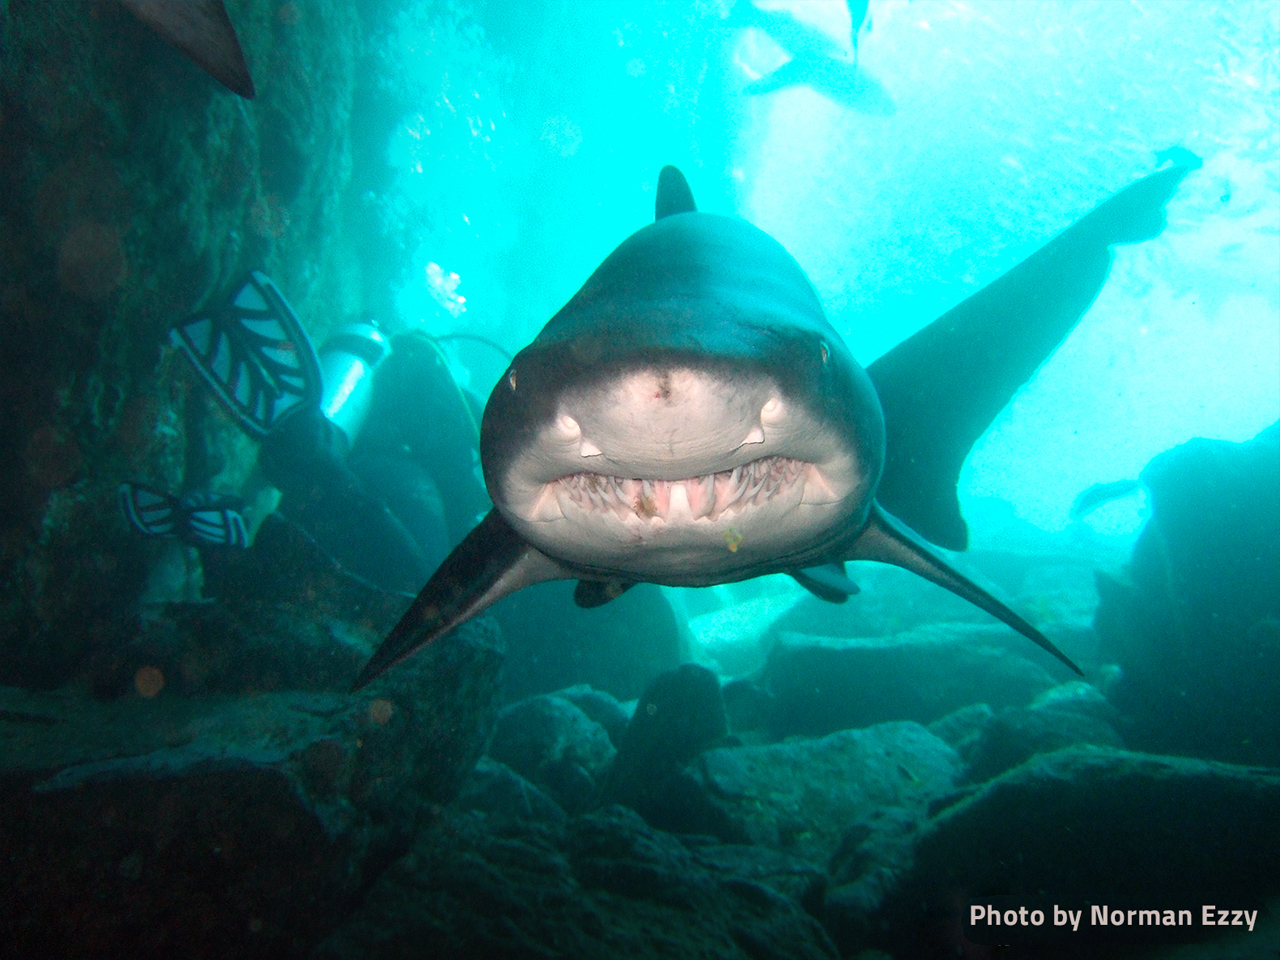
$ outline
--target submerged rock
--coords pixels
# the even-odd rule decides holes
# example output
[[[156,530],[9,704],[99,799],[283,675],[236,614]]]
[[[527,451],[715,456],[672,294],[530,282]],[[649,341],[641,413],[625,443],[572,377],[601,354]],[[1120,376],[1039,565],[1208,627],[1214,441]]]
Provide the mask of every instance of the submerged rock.
[[[165,691],[150,673],[137,679],[138,694],[106,703],[68,694],[35,694],[5,689],[0,697],[0,722],[7,747],[0,765],[0,846],[7,864],[0,880],[0,926],[7,931],[7,946],[29,956],[116,955],[159,952],[206,957],[211,943],[228,955],[291,957],[321,937],[353,904],[369,870],[374,872],[406,846],[424,809],[450,801],[477,760],[496,714],[501,649],[492,623],[465,626],[358,696],[298,692],[265,694],[234,700],[184,698]]]
[[[808,866],[768,852],[759,857],[749,848],[685,844],[650,827],[631,811],[611,806],[560,825],[511,822],[493,830],[480,815],[448,816],[422,835],[412,852],[395,863],[374,885],[361,908],[315,950],[314,960],[424,956],[528,958],[562,957],[568,960],[611,960],[615,958],[716,958],[720,960],[802,960],[838,957],[822,926],[788,893],[811,891],[821,881]]]
[[[974,782],[983,782],[1022,763],[1034,755],[1051,752],[1076,744],[1089,744],[1120,748],[1124,745],[1113,724],[1119,714],[1095,687],[1083,681],[1072,681],[1047,690],[1025,707],[1009,707],[994,713],[986,703],[964,708],[930,725],[930,730],[955,747],[968,768],[967,780]]]
[[[657,826],[669,827],[681,819],[668,820],[671,797],[679,795],[678,778],[683,767],[702,751],[723,744],[728,732],[724,703],[717,676],[705,668],[692,664],[685,665],[661,675],[645,690],[625,731],[602,793],[602,802],[623,804],[639,812]],[[700,832],[701,826],[687,832]]]
[[[722,838],[762,845],[825,866],[852,825],[862,823],[874,832],[883,818],[892,815],[912,822],[925,818],[930,800],[950,792],[963,767],[952,748],[914,722],[896,722],[859,730],[842,731],[817,740],[797,740],[769,746],[721,748],[705,752],[685,771],[682,789],[669,799],[668,822],[675,820],[678,809],[700,812],[702,824],[714,824]]]
[[[555,695],[570,702],[576,706],[591,719],[603,727],[615,747],[621,742],[622,736],[630,720],[631,715],[616,698],[604,691],[594,689],[589,684],[579,684],[555,692]]]
[[[775,740],[791,735],[821,736],[841,729],[857,729],[892,720],[912,720],[925,725],[974,702],[986,702],[994,708],[1021,706],[1055,684],[1049,669],[1008,650],[1011,643],[1022,640],[1002,625],[942,624],[891,637],[848,640],[789,634],[775,647],[764,669],[753,680],[773,700],[765,728]]]
[[[536,696],[504,708],[499,714],[487,752],[490,757],[506,765],[518,774],[543,788],[565,811],[576,812],[585,809],[594,798],[600,773],[616,752],[605,729],[568,700],[556,695]]]
[[[917,837],[909,869],[895,874],[877,870],[836,870],[826,903],[828,928],[844,951],[876,946],[898,956],[935,956],[954,940],[966,899],[994,895],[1042,897],[1088,911],[1088,904],[1113,903],[1136,907],[1253,903],[1280,890],[1280,772],[1094,747],[1074,747],[1036,757],[968,794],[933,818]],[[1145,943],[1151,943],[1151,928],[1144,929]]]
[[[1100,601],[1095,622],[1108,654],[1119,664],[1122,674],[1109,695],[1123,714],[1126,740],[1141,749],[1200,756],[1232,762],[1280,765],[1280,726],[1275,719],[1280,697],[1280,535],[1280,424],[1275,424],[1245,444],[1196,439],[1155,457],[1140,475],[1149,492],[1151,517],[1138,539],[1125,577],[1098,574]]]
[[[544,821],[559,822],[566,818],[562,808],[540,788],[501,763],[488,757],[482,757],[461,791],[452,804],[455,809],[462,811],[476,811],[496,819],[508,819],[536,822]]]
[[[508,698],[518,699],[584,683],[620,699],[635,698],[655,676],[680,664],[681,635],[672,608],[658,586],[651,584],[639,584],[602,607],[586,609],[575,606],[573,582],[560,581],[536,585],[506,598],[492,609],[509,644]]]

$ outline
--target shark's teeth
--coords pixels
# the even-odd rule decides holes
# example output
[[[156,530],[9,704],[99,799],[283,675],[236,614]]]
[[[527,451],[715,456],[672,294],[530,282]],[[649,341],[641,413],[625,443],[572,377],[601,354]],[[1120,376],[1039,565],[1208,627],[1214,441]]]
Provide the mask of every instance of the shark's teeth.
[[[618,477],[589,472],[580,472],[563,477],[546,487],[567,515],[572,506],[592,512],[611,512],[623,520],[634,516],[646,521],[671,517],[715,520],[724,514],[762,505],[777,496],[792,492],[803,476],[807,482],[817,471],[804,461],[782,457],[764,457],[725,471],[679,480]]]

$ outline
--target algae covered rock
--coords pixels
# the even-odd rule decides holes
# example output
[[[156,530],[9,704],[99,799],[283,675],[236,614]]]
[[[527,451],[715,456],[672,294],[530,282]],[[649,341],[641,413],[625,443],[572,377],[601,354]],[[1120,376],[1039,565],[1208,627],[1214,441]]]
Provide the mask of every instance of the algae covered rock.
[[[248,956],[293,956],[353,906],[366,876],[404,849],[423,813],[452,799],[480,755],[496,714],[501,651],[494,626],[481,621],[461,629],[358,697],[327,693],[291,692],[232,698],[183,698],[159,688],[150,675],[138,677],[138,693],[108,702],[67,693],[40,694],[4,689],[0,717],[7,748],[0,769],[0,791],[8,815],[0,821],[0,844],[8,866],[0,882],[0,922],[27,956],[120,955],[143,947],[196,956],[214,942]]]
[[[605,729],[570,701],[559,696],[547,695],[533,697],[504,708],[499,714],[487,752],[489,756],[547,791],[561,807],[571,813],[584,809],[594,797],[600,772],[616,753]]]
[[[720,960],[813,960],[839,956],[820,924],[783,890],[803,891],[813,884],[812,870],[775,854],[755,859],[751,849],[686,844],[650,827],[631,811],[609,806],[561,825],[513,822],[493,830],[480,815],[446,816],[421,835],[412,852],[395,863],[374,885],[361,908],[314,951],[314,960],[435,956],[527,958],[553,956],[574,960],[714,957]]]
[[[828,927],[841,947],[876,946],[899,956],[930,955],[953,937],[968,899],[1000,895],[1042,899],[1089,912],[1089,903],[1140,907],[1238,903],[1247,906],[1280,892],[1275,864],[1280,856],[1280,772],[1086,746],[1037,756],[941,809],[917,835],[907,866],[889,874],[870,869],[859,876],[837,876],[826,900]],[[1062,956],[1097,956],[1101,948],[1092,941]],[[1137,943],[1153,943],[1152,928],[1137,929]],[[1123,945],[1123,934],[1109,946]]]
[[[1144,750],[1194,755],[1231,762],[1280,765],[1280,727],[1275,718],[1280,696],[1280,502],[1280,427],[1277,423],[1246,443],[1197,439],[1158,455],[1140,475],[1148,489],[1152,515],[1135,545],[1126,571],[1120,577],[1099,573],[1100,602],[1095,623],[1108,655],[1120,666],[1120,677],[1108,695],[1123,714],[1122,731],[1130,744]]]

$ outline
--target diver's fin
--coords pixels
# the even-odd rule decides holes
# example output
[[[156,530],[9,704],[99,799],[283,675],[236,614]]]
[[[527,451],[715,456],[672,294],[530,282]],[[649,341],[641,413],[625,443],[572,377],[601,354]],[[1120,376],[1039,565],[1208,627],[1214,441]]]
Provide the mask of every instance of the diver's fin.
[[[850,596],[860,592],[859,586],[847,577],[843,561],[819,566],[790,571],[790,575],[804,588],[822,600],[833,603],[845,603]]]
[[[242,504],[238,498],[222,497],[205,502],[191,502],[184,504],[185,514],[183,527],[178,533],[184,539],[197,545],[246,548],[249,544],[246,526],[239,509]]]
[[[1124,498],[1138,490],[1142,484],[1136,479],[1126,479],[1107,483],[1097,483],[1082,491],[1075,499],[1069,511],[1069,519],[1074,521],[1083,519],[1107,503]]]
[[[352,689],[358,690],[393,666],[509,594],[536,583],[571,577],[562,567],[527,543],[506,521],[497,510],[492,510],[446,559],[363,669]]]
[[[138,483],[125,482],[120,484],[118,490],[122,512],[127,522],[142,534],[154,537],[176,537],[184,515],[180,501],[175,497]]]
[[[150,537],[178,538],[195,546],[247,547],[248,543],[247,529],[239,510],[243,502],[233,497],[202,497],[183,500],[138,483],[124,482],[118,488],[122,511],[126,519],[136,530]]]
[[[320,368],[314,347],[296,315],[274,283],[261,272],[253,271],[228,304],[205,315],[196,315],[170,330],[171,343],[183,351],[222,402],[249,434],[261,439],[289,414],[320,402],[322,386]]]
[[[656,193],[655,208],[655,221],[674,214],[690,212],[696,212],[696,207],[691,190],[685,177],[675,166],[667,165],[661,169]]]
[[[1171,167],[1133,183],[1106,201],[1018,265],[876,360],[866,369],[879,395],[885,421],[887,457],[877,496],[883,506],[931,541],[951,549],[965,549],[968,535],[955,492],[959,471],[970,449],[1012,397],[1066,337],[1093,302],[1108,275],[1112,244],[1140,242],[1158,236],[1165,226],[1165,206],[1190,168],[1185,165]]]
[[[579,580],[575,588],[574,595],[575,604],[580,608],[589,609],[601,606],[617,598],[636,584],[619,581],[605,581]]]
[[[172,46],[184,54],[203,70],[233,92],[246,99],[254,99],[256,91],[237,36],[222,0],[121,0],[122,4]]]
[[[1078,674],[1083,672],[1037,629],[994,597],[954,569],[939,556],[913,531],[887,513],[878,503],[874,503],[866,526],[853,544],[853,551],[848,560],[870,560],[897,565],[949,590],[1001,620],[1051,654]]]

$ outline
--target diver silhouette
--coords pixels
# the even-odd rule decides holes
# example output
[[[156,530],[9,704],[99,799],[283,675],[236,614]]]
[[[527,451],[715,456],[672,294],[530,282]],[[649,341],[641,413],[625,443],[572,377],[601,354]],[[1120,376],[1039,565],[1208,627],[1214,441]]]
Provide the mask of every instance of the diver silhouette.
[[[255,270],[222,307],[190,317],[170,330],[170,341],[180,349],[243,430],[260,442],[258,465],[264,479],[282,493],[277,512],[299,528],[348,575],[384,590],[411,595],[423,585],[449,550],[489,505],[477,473],[479,402],[457,384],[438,345],[427,335],[410,331],[388,339],[373,322],[351,323],[334,332],[318,352],[284,296],[269,278]],[[131,526],[149,536],[175,537],[197,546],[249,547],[250,541],[239,498],[198,493],[179,498],[139,483],[121,484],[122,509]]]

